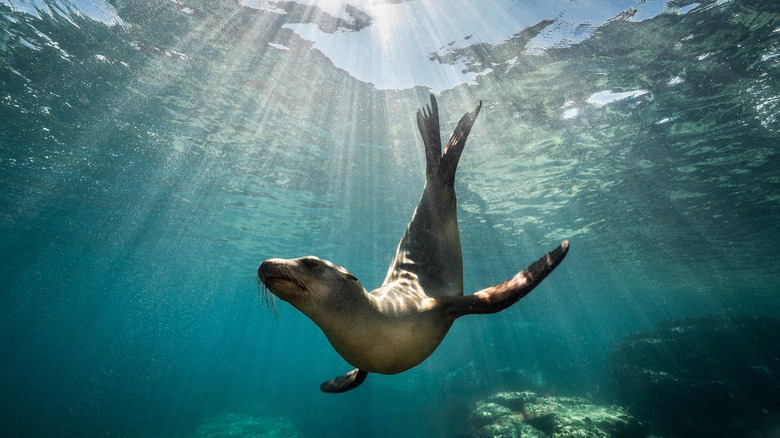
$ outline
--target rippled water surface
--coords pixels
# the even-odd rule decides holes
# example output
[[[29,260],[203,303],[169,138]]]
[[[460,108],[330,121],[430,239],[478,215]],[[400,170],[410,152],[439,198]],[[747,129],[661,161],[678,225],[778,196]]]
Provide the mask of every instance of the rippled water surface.
[[[246,414],[280,421],[266,428],[291,436],[455,436],[469,432],[468,416],[476,401],[502,388],[499,370],[534,370],[550,392],[613,400],[607,384],[611,349],[623,337],[668,319],[709,314],[772,316],[780,314],[778,247],[780,237],[780,3],[770,0],[682,1],[580,1],[547,3],[402,1],[294,1],[0,0],[0,428],[13,436],[191,436],[210,417],[217,426]],[[481,99],[484,105],[463,154],[456,183],[467,293],[502,282],[566,238],[572,243],[568,258],[538,289],[506,312],[460,319],[437,351],[419,367],[397,376],[371,375],[359,389],[337,396],[319,393],[319,383],[350,370],[313,323],[282,302],[278,320],[264,308],[256,283],[257,266],[265,258],[316,255],[347,267],[371,290],[380,284],[424,184],[424,155],[414,115],[432,91],[438,96],[443,136]]]

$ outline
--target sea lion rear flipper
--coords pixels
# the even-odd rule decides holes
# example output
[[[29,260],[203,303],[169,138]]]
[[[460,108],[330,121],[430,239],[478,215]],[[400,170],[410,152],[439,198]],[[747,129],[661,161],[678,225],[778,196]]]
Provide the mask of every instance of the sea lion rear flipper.
[[[456,169],[465,143],[475,120],[481,108],[482,102],[480,101],[474,111],[467,113],[462,117],[454,130],[442,156],[442,152],[437,101],[431,94],[431,105],[423,108],[417,112],[417,123],[424,143],[426,154],[426,176],[438,174],[445,185],[452,187],[454,183]]]
[[[509,280],[505,282],[466,296],[456,297],[440,297],[445,313],[453,319],[469,314],[479,314],[494,313],[506,309],[532,291],[563,260],[569,250],[569,241],[564,241],[554,250],[546,254]]]
[[[320,387],[321,391],[328,393],[339,393],[348,391],[355,388],[363,383],[368,373],[359,369],[355,369],[346,374],[338,377],[337,377],[330,381],[323,382]]]
[[[448,186],[454,186],[455,175],[458,163],[467,139],[472,127],[481,108],[482,101],[479,101],[475,109],[470,113],[464,114],[454,129],[450,139],[445,148],[441,164],[442,170],[441,170],[444,181]]]
[[[438,109],[437,102],[434,96],[430,95],[431,105],[419,109],[417,113],[417,124],[423,140],[426,154],[426,175],[430,175],[434,173],[438,170],[441,159],[441,144]]]

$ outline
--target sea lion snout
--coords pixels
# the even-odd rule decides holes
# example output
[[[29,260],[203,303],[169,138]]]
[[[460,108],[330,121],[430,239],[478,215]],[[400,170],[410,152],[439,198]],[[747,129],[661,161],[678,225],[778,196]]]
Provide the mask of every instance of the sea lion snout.
[[[279,283],[285,283],[301,290],[305,290],[306,286],[300,277],[295,271],[295,267],[292,260],[273,258],[262,262],[258,269],[258,276],[262,283],[275,295],[279,296],[280,288],[274,286]]]
[[[261,263],[258,269],[258,276],[263,283],[265,284],[268,279],[273,276],[281,270],[278,266],[285,261],[281,259],[268,259]]]

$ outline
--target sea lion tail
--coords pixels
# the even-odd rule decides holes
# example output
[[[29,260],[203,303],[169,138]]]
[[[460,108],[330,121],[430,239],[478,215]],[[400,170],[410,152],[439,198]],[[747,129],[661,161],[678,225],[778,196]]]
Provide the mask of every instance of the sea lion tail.
[[[546,254],[510,279],[505,282],[482,290],[470,295],[455,297],[438,297],[446,315],[453,319],[469,314],[479,314],[494,313],[506,309],[529,293],[557,267],[567,254],[569,247],[569,241],[564,241],[554,250]]]
[[[417,123],[424,143],[426,154],[426,176],[438,175],[446,186],[453,187],[457,166],[468,136],[475,120],[481,108],[482,102],[480,101],[474,111],[465,114],[461,119],[454,130],[442,156],[442,151],[438,107],[435,95],[430,95],[431,104],[420,109],[417,113]]]

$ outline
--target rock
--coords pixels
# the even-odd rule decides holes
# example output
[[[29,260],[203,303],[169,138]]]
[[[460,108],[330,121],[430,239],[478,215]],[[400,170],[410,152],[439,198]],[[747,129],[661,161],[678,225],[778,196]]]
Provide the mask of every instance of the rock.
[[[481,438],[546,438],[546,435],[530,426],[521,422],[507,422],[503,424],[493,424],[487,425],[479,429],[475,436]]]
[[[487,401],[504,406],[513,411],[523,411],[526,407],[526,406],[537,402],[538,397],[535,393],[528,391],[521,392],[502,392],[494,394],[487,399]]]
[[[776,340],[780,332],[780,319],[720,315],[695,317],[664,321],[653,330],[633,334],[614,347],[610,364],[611,376],[618,399],[637,417],[649,423],[652,429],[672,437],[724,437],[769,436],[769,432],[780,425],[780,343]]]
[[[494,394],[484,401],[478,403],[471,417],[473,436],[484,438],[530,437],[581,438],[635,438],[644,436],[642,424],[621,407],[597,405],[583,398],[569,397],[541,397],[534,393],[527,392],[505,392]]]
[[[511,410],[505,407],[495,403],[485,402],[479,402],[476,410],[471,414],[471,423],[477,427],[489,425],[493,423],[497,423],[499,419],[512,414]]]
[[[244,414],[224,413],[204,417],[191,438],[221,438],[225,437],[248,438],[259,438],[263,437],[278,438],[300,438],[300,433],[293,424],[282,418],[256,417]]]

